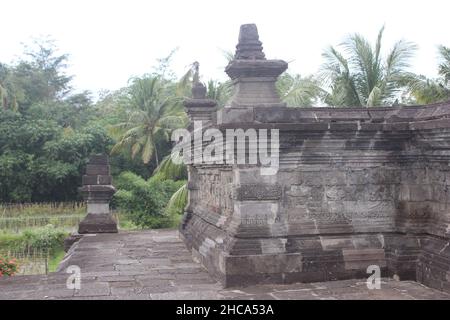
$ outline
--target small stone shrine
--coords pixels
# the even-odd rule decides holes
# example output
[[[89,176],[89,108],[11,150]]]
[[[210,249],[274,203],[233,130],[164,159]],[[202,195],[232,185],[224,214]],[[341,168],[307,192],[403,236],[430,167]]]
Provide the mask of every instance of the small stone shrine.
[[[118,233],[117,224],[111,214],[109,204],[112,197],[116,190],[112,184],[112,178],[110,174],[110,169],[108,156],[104,155],[92,155],[86,167],[86,173],[82,178],[82,186],[79,190],[87,204],[87,216],[80,222],[78,232],[79,234],[104,233]]]

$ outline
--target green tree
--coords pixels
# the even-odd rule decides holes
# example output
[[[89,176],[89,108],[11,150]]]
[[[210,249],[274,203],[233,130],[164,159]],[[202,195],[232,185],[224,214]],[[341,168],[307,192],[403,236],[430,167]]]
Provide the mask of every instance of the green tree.
[[[16,96],[14,94],[14,89],[12,84],[9,80],[10,73],[10,69],[7,65],[0,63],[0,107],[4,109],[10,109],[14,111],[18,111],[18,105]]]
[[[209,80],[206,85],[206,98],[212,99],[216,101],[219,108],[223,107],[228,102],[231,97],[232,93],[232,86],[231,81],[220,82],[212,80]]]
[[[60,101],[70,93],[71,89],[70,82],[72,77],[65,74],[67,64],[68,54],[57,54],[57,49],[53,40],[46,38],[41,39],[34,39],[31,44],[25,46],[24,58],[21,58],[18,63],[11,67],[5,81],[9,84],[12,89],[12,94],[16,97],[19,107],[22,112],[26,110],[35,103]]]
[[[64,128],[52,119],[42,119],[6,110],[0,110],[0,202],[48,201],[54,201],[73,200],[78,198],[77,188],[81,182],[81,176],[90,153],[105,153],[112,142],[104,128],[93,123],[76,131],[70,128]]]
[[[394,104],[400,92],[405,86],[404,78],[412,76],[408,71],[410,58],[414,55],[417,47],[413,43],[403,40],[397,41],[384,59],[381,53],[382,41],[384,26],[379,32],[374,48],[360,33],[351,35],[341,44],[346,53],[339,52],[335,47],[331,46],[322,54],[326,61],[322,66],[320,77],[323,85],[328,91],[322,98],[328,105],[339,106],[371,106],[390,105]]]
[[[181,103],[182,99],[169,91],[164,79],[158,76],[143,76],[145,77],[132,79],[127,100],[127,120],[111,126],[111,132],[118,136],[118,141],[111,151],[113,154],[125,149],[130,151],[133,158],[140,154],[143,163],[148,164],[154,155],[157,166],[159,162],[158,148],[156,146],[156,139],[168,140],[170,131],[175,128],[184,126],[186,122],[186,118]]]
[[[165,210],[172,195],[179,189],[181,185],[185,184],[185,181],[159,180],[151,178],[147,180],[131,172],[123,172],[116,180],[116,186],[118,190],[113,199],[113,203],[122,210],[125,211],[134,224],[143,227],[157,228],[168,227],[173,227],[176,222],[175,216],[167,214]]]
[[[409,88],[409,92],[412,98],[412,103],[423,104],[428,104],[450,100],[450,48],[440,45],[438,49],[440,59],[440,63],[438,67],[438,73],[440,77],[435,79],[431,79],[424,76],[423,75],[414,77],[412,76],[405,81]]]
[[[282,101],[286,103],[289,107],[309,107],[313,106],[324,92],[321,88],[319,83],[313,76],[303,77],[297,74],[295,75],[285,72],[279,78],[276,83],[276,87]]]
[[[442,78],[443,81],[447,86],[450,80],[450,48],[441,45],[437,48],[439,49],[440,57],[441,61],[439,65],[439,74]]]

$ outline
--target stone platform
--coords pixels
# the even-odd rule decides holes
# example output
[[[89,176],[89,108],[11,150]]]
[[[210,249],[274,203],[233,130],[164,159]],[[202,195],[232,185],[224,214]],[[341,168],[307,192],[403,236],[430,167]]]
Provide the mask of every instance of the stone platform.
[[[259,285],[244,287],[223,289],[221,285],[213,279],[201,265],[193,261],[189,252],[179,239],[177,230],[150,230],[152,231],[124,232],[116,234],[108,234],[86,235],[75,245],[61,265],[61,271],[47,275],[19,276],[8,278],[0,278],[0,299],[154,299],[191,299],[195,300],[208,299],[247,299],[251,300],[294,299],[353,299],[450,299],[450,295],[424,286],[412,281],[395,281],[391,279],[383,279],[380,290],[367,290],[365,280],[349,280],[313,283],[301,283],[285,285]],[[69,274],[65,274],[65,268],[70,265],[78,265],[81,270],[81,290],[67,290],[66,283]]]

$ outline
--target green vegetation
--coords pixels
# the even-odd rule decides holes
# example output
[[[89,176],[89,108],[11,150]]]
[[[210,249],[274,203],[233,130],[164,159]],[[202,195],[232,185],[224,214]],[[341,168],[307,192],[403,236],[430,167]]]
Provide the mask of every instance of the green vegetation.
[[[165,211],[166,206],[173,194],[185,184],[185,181],[161,180],[151,178],[146,180],[131,172],[123,172],[115,182],[119,190],[114,197],[114,203],[121,209],[125,211],[133,223],[138,226],[150,228],[165,228],[174,226],[179,212],[174,211],[168,212]]]
[[[416,48],[415,44],[402,40],[397,42],[383,60],[381,53],[384,26],[379,32],[375,45],[372,47],[368,40],[358,34],[350,35],[345,42],[341,45],[347,54],[340,53],[333,45],[327,49],[323,55],[325,62],[322,68],[322,74],[324,81],[330,83],[330,90],[325,97],[325,101],[329,104],[339,106],[370,106],[391,105],[398,99],[398,94],[407,78],[413,76],[408,72],[410,58],[414,55]]]
[[[53,203],[44,203],[0,205],[0,230],[17,233],[25,229],[28,229],[36,227],[42,227],[50,224],[56,227],[68,231],[74,231],[79,222],[82,220],[86,213],[86,208],[83,202],[57,202]]]
[[[27,229],[19,233],[10,233],[4,232],[0,233],[0,250],[5,251],[18,251],[22,252],[41,251],[45,251],[52,253],[62,245],[64,239],[68,234],[65,230],[57,228],[51,225],[46,225],[48,226]]]
[[[55,271],[59,263],[65,255],[63,248],[63,242],[69,233],[77,230],[79,222],[83,219],[86,214],[86,208],[84,202],[70,202],[65,203],[9,204],[0,206],[0,255],[4,255],[16,258],[18,263],[17,272],[21,274],[30,274],[51,272]],[[125,213],[115,211],[113,214],[119,222],[119,228],[127,230],[141,228],[135,225]]]
[[[287,73],[283,74],[278,81],[277,86],[280,95],[289,106],[303,107],[317,104],[338,107],[361,107],[428,104],[450,100],[450,71],[450,49],[444,46],[439,46],[438,51],[441,61],[438,67],[440,77],[436,79],[429,79],[422,75],[413,74],[410,70],[410,64],[417,49],[416,44],[403,40],[398,41],[385,56],[382,55],[384,27],[380,30],[374,46],[360,34],[350,34],[339,47],[330,46],[323,53],[324,62],[317,74],[304,77]]]
[[[22,273],[48,273],[51,267],[53,271],[56,269],[55,264],[57,265],[64,255],[63,245],[63,241],[69,233],[62,229],[56,228],[51,225],[43,227],[38,227],[24,230],[19,233],[10,233],[3,231],[0,235],[0,255],[8,256],[17,259],[18,268],[17,272]]]
[[[416,76],[409,81],[409,85],[412,98],[413,101],[419,104],[430,104],[430,103],[446,101],[450,99],[450,48],[441,45],[438,47],[440,62],[438,69],[439,78],[435,79],[428,79],[423,76]]]
[[[66,254],[63,248],[61,247],[55,250],[53,254],[50,258],[50,260],[48,260],[47,265],[48,272],[56,272],[60,262],[61,262],[65,255]]]
[[[126,101],[127,111],[127,120],[111,126],[111,132],[118,135],[118,141],[111,150],[112,154],[122,150],[130,151],[132,159],[140,153],[143,164],[148,164],[153,156],[158,167],[159,163],[159,157],[156,142],[158,138],[168,142],[170,130],[185,126],[187,121],[186,116],[181,106],[181,97],[176,94],[177,92],[170,91],[164,80],[161,76],[145,76],[145,77],[133,79],[129,89],[130,94]]]
[[[4,276],[9,276],[7,277],[14,275],[17,271],[17,263],[15,259],[11,259],[8,257],[4,257],[0,255],[0,278]]]

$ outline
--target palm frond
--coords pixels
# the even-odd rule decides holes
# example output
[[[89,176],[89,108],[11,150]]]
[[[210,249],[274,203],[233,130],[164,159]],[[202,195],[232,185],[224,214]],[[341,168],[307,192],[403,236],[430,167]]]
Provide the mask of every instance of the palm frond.
[[[161,180],[165,180],[169,179],[174,180],[187,179],[187,170],[186,165],[182,163],[178,164],[173,162],[170,155],[164,158],[159,165],[154,171],[152,179]]]
[[[327,104],[337,103],[343,106],[375,106],[392,103],[398,96],[401,86],[402,78],[410,66],[409,59],[414,55],[416,48],[415,44],[402,40],[397,42],[384,61],[381,55],[382,42],[384,31],[384,25],[379,32],[374,47],[360,34],[350,35],[341,45],[344,49],[345,55],[340,53],[333,47],[327,48],[323,54],[325,61],[321,69],[320,84],[325,88],[327,93],[321,96]]]
[[[375,86],[370,93],[367,102],[367,107],[371,107],[380,105],[381,103],[381,96],[382,94],[381,89]]]
[[[165,210],[166,214],[182,214],[187,204],[188,196],[187,184],[185,184],[182,186],[173,194],[168,203]]]
[[[441,62],[440,62],[438,71],[440,76],[444,78],[445,85],[446,84],[450,81],[450,48],[441,45],[441,46],[437,47],[439,48],[440,58]]]
[[[288,73],[284,73],[278,80],[276,84],[278,92],[282,101],[286,102],[288,106],[303,107],[312,106],[318,98],[323,91],[320,87],[318,83],[312,76],[304,78],[299,75],[294,76]]]
[[[186,126],[188,121],[188,120],[187,116],[185,112],[181,112],[177,115],[171,115],[165,116],[160,119],[159,120],[157,124],[162,128],[167,129],[171,129],[182,128]]]
[[[150,161],[152,157],[154,152],[154,148],[153,135],[149,135],[145,137],[144,136],[145,143],[143,144],[142,153],[142,160],[144,164],[148,164]]]

